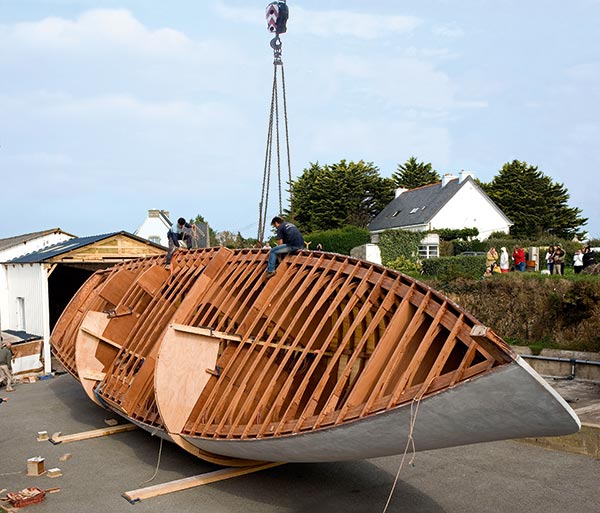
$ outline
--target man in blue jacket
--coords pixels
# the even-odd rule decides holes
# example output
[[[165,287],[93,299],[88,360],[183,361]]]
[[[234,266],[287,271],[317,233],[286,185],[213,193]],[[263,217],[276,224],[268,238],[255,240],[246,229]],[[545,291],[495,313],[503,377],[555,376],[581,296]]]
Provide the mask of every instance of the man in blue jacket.
[[[277,216],[271,220],[271,226],[276,227],[276,234],[278,241],[278,245],[270,250],[267,269],[267,279],[275,275],[275,267],[277,259],[277,255],[292,252],[304,248],[304,241],[302,235],[295,225],[284,221],[281,217]]]
[[[166,269],[170,267],[171,260],[174,253],[178,248],[191,249],[192,247],[192,234],[196,234],[196,225],[188,223],[182,217],[178,219],[177,223],[172,225],[167,234],[169,247],[166,259]]]

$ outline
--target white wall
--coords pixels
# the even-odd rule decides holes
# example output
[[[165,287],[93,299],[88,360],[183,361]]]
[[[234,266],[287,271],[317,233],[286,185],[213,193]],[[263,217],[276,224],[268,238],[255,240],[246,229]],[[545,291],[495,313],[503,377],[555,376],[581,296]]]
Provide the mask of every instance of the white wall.
[[[8,306],[7,315],[8,319],[3,319],[3,329],[23,330],[30,334],[43,337],[43,352],[45,364],[45,372],[50,372],[51,368],[50,347],[49,304],[47,270],[46,265],[39,263],[33,264],[4,264],[8,286],[7,299]],[[24,303],[24,325],[21,324],[19,303],[20,297]]]
[[[351,249],[350,254],[354,258],[362,259],[368,261],[381,265],[381,253],[379,247],[375,244],[365,244]]]
[[[63,233],[51,233],[11,247],[0,251],[0,263],[5,262],[24,255],[73,238],[73,236]],[[6,272],[6,265],[0,265],[0,329],[15,329],[7,324],[10,309],[8,299],[8,288]]]
[[[159,217],[147,217],[140,227],[136,230],[135,235],[150,241],[152,237],[158,237],[159,241],[158,243],[165,247],[168,247],[167,233],[170,227]]]
[[[44,287],[41,276],[42,264],[5,264],[8,289],[6,296],[8,305],[7,316],[3,318],[3,329],[23,329],[29,333],[40,336],[44,336],[44,320],[43,305],[48,302],[46,285],[46,295],[44,299]],[[19,325],[18,298],[22,297],[25,302],[25,326]]]
[[[431,229],[456,228],[455,229],[477,227],[479,231],[478,239],[485,240],[492,232],[501,231],[508,233],[510,226],[494,206],[477,188],[472,182],[466,182],[454,196],[436,215],[431,222]]]

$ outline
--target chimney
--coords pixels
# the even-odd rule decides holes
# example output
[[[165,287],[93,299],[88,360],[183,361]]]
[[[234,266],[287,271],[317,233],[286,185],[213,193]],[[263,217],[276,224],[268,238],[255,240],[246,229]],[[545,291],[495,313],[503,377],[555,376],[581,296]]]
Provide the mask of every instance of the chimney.
[[[445,187],[450,181],[455,180],[459,177],[457,177],[451,174],[447,173],[448,174],[444,174],[442,178],[442,187]]]
[[[461,183],[469,177],[470,177],[473,179],[475,179],[475,177],[474,173],[461,170],[461,172],[459,174],[459,183]]]
[[[410,189],[400,187],[396,189],[395,194],[395,198],[399,197],[399,196],[405,192],[406,192]]]

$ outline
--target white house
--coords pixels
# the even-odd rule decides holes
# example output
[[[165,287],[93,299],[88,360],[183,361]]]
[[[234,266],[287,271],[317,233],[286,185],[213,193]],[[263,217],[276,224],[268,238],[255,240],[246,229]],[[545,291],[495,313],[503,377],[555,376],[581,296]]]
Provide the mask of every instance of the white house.
[[[133,234],[137,236],[164,247],[168,247],[167,233],[173,224],[169,217],[169,211],[154,209],[149,209],[147,217],[142,224]],[[196,236],[193,242],[193,248],[199,248],[210,247],[210,231],[208,223],[196,223]]]
[[[400,229],[411,231],[433,231],[446,228],[453,229],[478,228],[480,240],[486,239],[493,232],[508,232],[512,222],[495,204],[475,182],[471,173],[461,172],[459,177],[448,174],[444,176],[441,182],[414,189],[398,189],[395,198],[368,224],[375,243],[379,233],[387,230]]]
[[[167,232],[171,228],[172,224],[169,218],[169,211],[154,209],[148,210],[148,215],[141,225],[133,234],[165,247],[168,247]]]

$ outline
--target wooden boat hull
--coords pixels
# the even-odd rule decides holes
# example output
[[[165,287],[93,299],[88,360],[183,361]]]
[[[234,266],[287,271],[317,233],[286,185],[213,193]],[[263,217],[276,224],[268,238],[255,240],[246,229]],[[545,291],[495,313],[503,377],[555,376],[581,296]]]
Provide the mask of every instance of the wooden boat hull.
[[[265,278],[267,251],[214,248],[176,253],[168,273],[159,258],[140,259],[91,276],[58,321],[51,340],[56,356],[82,384],[91,399],[150,431],[174,442],[197,456],[219,464],[242,465],[252,461],[334,461],[403,453],[410,433],[417,451],[516,437],[562,435],[579,430],[579,421],[567,404],[496,335],[449,299],[414,279],[371,263],[329,253],[302,251],[283,259],[274,278]]]
[[[320,462],[365,459],[403,453],[407,446],[412,423],[413,446],[409,444],[409,451],[423,451],[507,439],[540,436],[557,436],[578,431],[580,426],[578,418],[560,396],[534,373],[524,359],[518,358],[515,362],[463,384],[423,399],[418,403],[409,403],[366,419],[353,421],[343,425],[304,434],[291,435],[274,439],[252,440],[207,440],[185,437],[190,443],[206,451],[242,458],[294,462]]]

